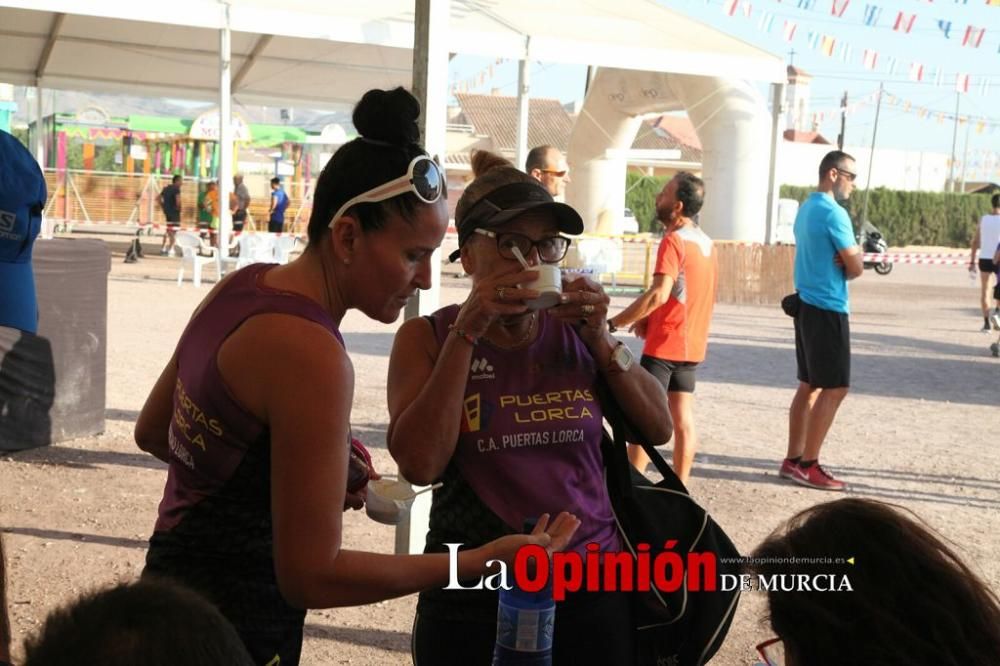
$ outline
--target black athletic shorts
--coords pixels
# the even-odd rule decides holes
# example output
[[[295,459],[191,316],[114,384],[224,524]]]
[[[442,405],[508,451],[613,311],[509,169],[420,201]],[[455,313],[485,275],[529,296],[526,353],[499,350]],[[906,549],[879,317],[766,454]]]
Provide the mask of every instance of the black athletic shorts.
[[[850,384],[850,342],[849,319],[847,314],[818,308],[803,301],[795,321],[795,334],[797,369],[798,380],[815,388],[847,388]]]
[[[691,362],[682,362],[666,360],[646,355],[642,355],[640,365],[656,378],[667,392],[677,392],[694,393],[696,382],[696,370],[699,363]]]
[[[984,273],[994,273],[997,271],[997,267],[991,258],[980,258],[978,261],[978,266],[980,271]]]
[[[170,214],[165,216],[168,226],[178,226],[180,223],[180,213],[175,214]]]
[[[247,210],[238,210],[232,213],[232,219],[234,223],[239,222],[241,223],[246,221],[247,215]]]

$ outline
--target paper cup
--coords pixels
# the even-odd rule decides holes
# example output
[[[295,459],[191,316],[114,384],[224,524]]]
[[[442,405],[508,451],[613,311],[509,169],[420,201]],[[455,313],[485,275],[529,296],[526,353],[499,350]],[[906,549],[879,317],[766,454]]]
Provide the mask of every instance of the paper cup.
[[[524,287],[541,292],[538,298],[524,301],[530,310],[535,310],[545,309],[559,304],[562,291],[562,283],[561,272],[558,266],[550,265],[531,266],[531,270],[538,271],[538,278],[533,282],[528,284]]]
[[[369,481],[367,488],[367,495],[365,507],[368,517],[380,523],[391,525],[397,524],[408,511],[413,502],[415,494],[408,482],[383,479]]]

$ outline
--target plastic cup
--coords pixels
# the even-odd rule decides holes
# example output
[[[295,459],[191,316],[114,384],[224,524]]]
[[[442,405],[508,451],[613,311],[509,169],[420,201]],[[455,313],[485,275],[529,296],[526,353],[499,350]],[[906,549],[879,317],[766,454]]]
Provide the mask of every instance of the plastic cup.
[[[537,298],[525,301],[528,308],[532,310],[545,309],[557,305],[560,301],[562,290],[562,281],[561,272],[558,266],[550,265],[537,265],[529,269],[538,272],[538,278],[524,287],[541,293]]]
[[[385,479],[379,479],[368,482],[365,507],[367,516],[377,522],[390,525],[396,525],[409,510],[416,494],[408,482]]]

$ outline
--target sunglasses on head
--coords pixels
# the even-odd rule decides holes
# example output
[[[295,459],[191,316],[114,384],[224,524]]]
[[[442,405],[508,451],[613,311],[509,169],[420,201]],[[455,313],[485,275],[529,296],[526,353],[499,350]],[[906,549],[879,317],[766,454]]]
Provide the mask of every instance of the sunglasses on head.
[[[377,203],[410,192],[425,203],[431,204],[437,202],[445,192],[443,171],[432,159],[425,155],[421,155],[414,158],[409,164],[405,175],[377,186],[350,199],[342,205],[331,219],[328,226],[332,228],[335,221],[344,215],[351,207],[363,203]]]

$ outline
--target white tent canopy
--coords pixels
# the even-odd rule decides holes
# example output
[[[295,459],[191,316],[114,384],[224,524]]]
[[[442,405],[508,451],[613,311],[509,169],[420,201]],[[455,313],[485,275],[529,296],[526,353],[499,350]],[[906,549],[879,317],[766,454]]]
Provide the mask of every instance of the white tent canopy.
[[[198,99],[218,99],[218,32],[225,24],[224,5],[214,0],[175,0],[167,4],[114,0],[0,0],[0,82],[56,88],[109,91],[113,90]],[[451,0],[447,48],[453,53],[703,75],[725,75],[742,79],[777,82],[785,77],[781,59],[647,0],[606,0],[601,2],[506,0]],[[352,103],[368,88],[410,84],[414,27],[413,0],[372,0],[362,3],[309,0],[234,0],[231,5],[233,95],[245,103],[303,102],[318,106]]]

